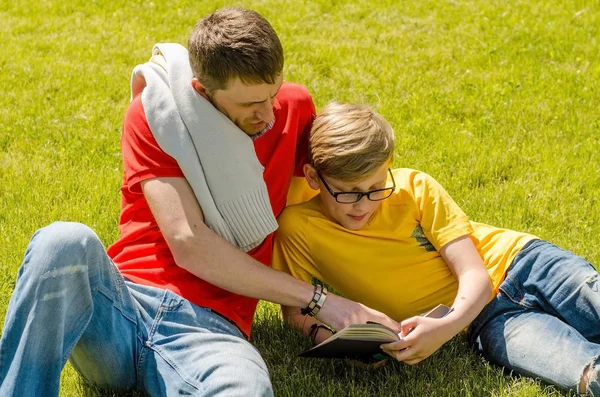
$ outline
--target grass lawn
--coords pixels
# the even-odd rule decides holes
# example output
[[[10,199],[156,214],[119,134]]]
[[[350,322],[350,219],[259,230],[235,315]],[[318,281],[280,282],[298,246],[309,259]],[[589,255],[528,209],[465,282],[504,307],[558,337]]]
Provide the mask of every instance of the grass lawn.
[[[253,8],[265,15],[277,30],[286,51],[285,79],[307,85],[319,109],[332,99],[370,103],[392,123],[398,136],[396,166],[418,168],[439,180],[473,220],[536,234],[600,264],[600,48],[600,5],[595,1],[533,0],[495,1],[473,0],[357,0],[345,3],[333,0],[302,1],[264,0],[230,3],[222,1],[76,0],[0,0],[0,69],[0,283],[0,321],[3,317],[28,240],[35,230],[55,220],[81,221],[94,229],[107,246],[117,238],[121,165],[119,146],[120,127],[129,96],[129,80],[132,67],[148,59],[153,44],[160,41],[186,42],[196,19],[218,7],[233,4]],[[276,305],[260,303],[252,338],[268,362],[277,396],[554,396],[562,393],[533,380],[511,377],[471,353],[460,335],[431,358],[416,366],[389,364],[377,373],[347,366],[344,362],[299,359],[294,356],[308,346],[308,341],[278,322]],[[63,372],[61,396],[111,395],[82,385],[70,365]]]

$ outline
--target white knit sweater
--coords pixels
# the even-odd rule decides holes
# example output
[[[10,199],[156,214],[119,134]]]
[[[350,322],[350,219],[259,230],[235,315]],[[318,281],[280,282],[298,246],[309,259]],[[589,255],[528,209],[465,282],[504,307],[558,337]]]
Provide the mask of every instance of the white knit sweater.
[[[134,68],[131,81],[132,98],[142,91],[142,102],[150,128],[161,149],[176,160],[192,189],[203,212],[207,226],[241,250],[248,251],[261,243],[268,234],[277,229],[277,223],[270,204],[268,193],[263,177],[264,168],[258,160],[251,139],[208,101],[196,92],[191,85],[193,75],[189,64],[188,51],[179,44],[162,43],[154,46],[152,60]]]

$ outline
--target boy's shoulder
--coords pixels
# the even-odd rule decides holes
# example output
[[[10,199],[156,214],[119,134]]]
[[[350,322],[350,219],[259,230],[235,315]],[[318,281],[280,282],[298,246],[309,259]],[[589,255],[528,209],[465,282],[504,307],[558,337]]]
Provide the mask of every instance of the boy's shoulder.
[[[289,229],[298,230],[300,225],[305,224],[309,219],[317,217],[317,218],[321,218],[325,217],[320,208],[318,195],[307,201],[300,203],[287,206],[283,211],[278,218],[279,230],[287,231]]]
[[[418,176],[423,176],[423,175],[427,176],[429,175],[424,172],[416,169],[410,168],[392,168],[391,170],[394,175],[395,178],[396,176],[397,175],[406,178]]]
[[[418,185],[424,183],[428,183],[428,181],[434,181],[434,178],[430,175],[422,171],[414,169],[408,168],[395,168],[391,169],[394,179],[396,183],[397,191],[400,189],[412,190]]]
[[[401,189],[408,190],[412,190],[412,187],[420,182],[424,179],[431,178],[428,174],[418,170],[409,168],[392,168],[391,171],[394,178],[395,184],[396,182],[397,191]]]

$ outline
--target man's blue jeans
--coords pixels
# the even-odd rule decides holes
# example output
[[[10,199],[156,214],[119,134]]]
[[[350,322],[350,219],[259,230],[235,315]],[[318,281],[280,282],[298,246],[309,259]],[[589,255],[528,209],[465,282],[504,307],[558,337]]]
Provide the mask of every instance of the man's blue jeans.
[[[532,240],[520,251],[511,265],[497,295],[484,309],[469,328],[469,341],[491,361],[517,373],[538,378],[563,388],[577,391],[584,369],[589,368],[591,376],[587,391],[594,396],[600,396],[599,370],[600,366],[600,282],[597,270],[582,258],[542,240]]]
[[[27,249],[9,305],[0,343],[0,397],[58,396],[60,372],[69,358],[79,373],[91,383],[116,390],[141,390],[152,396],[273,396],[272,388],[266,366],[258,351],[245,338],[237,327],[209,309],[197,306],[169,291],[136,284],[124,279],[107,255],[98,237],[86,226],[75,223],[55,223],[34,233]]]

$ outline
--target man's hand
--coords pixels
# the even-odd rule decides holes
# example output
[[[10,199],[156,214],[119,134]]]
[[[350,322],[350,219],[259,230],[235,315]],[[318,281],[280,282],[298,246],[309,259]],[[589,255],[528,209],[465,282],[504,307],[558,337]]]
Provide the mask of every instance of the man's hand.
[[[445,343],[453,337],[453,333],[446,328],[444,319],[437,319],[418,316],[402,321],[401,326],[400,340],[399,341],[382,345],[383,350],[392,357],[407,364],[413,365],[418,363],[425,359],[435,352]]]
[[[400,332],[400,324],[381,312],[371,309],[366,306],[331,293],[329,293],[323,306],[317,315],[317,319],[335,329],[340,330],[351,324],[364,324],[370,321],[379,323],[389,327],[398,333]]]

